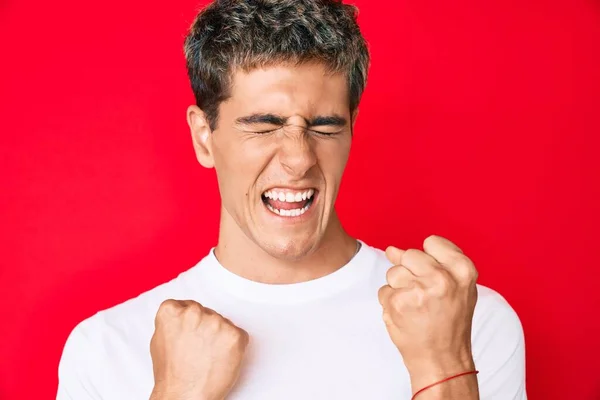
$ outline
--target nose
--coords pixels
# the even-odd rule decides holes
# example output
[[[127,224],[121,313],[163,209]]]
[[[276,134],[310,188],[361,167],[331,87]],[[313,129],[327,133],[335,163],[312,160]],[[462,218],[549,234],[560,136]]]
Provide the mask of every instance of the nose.
[[[281,139],[278,156],[281,164],[285,171],[293,178],[299,179],[305,176],[308,171],[316,164],[317,160],[310,134],[305,128],[299,127],[286,127],[286,132]]]

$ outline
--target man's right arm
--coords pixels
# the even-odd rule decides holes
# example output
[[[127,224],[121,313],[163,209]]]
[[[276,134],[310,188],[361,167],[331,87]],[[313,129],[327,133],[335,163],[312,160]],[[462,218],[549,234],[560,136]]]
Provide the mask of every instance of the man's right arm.
[[[90,344],[82,323],[77,326],[70,334],[63,349],[58,369],[58,387],[56,400],[102,400],[100,396],[95,389],[89,380],[89,366],[95,364],[95,356],[93,352],[93,346]]]

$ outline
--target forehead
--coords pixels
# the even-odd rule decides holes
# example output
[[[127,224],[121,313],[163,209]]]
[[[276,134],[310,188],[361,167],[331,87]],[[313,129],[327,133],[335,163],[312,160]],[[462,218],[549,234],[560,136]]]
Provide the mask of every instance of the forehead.
[[[241,112],[276,112],[282,115],[308,115],[316,113],[331,113],[344,114],[348,112],[349,104],[348,85],[346,75],[342,73],[332,73],[321,63],[305,63],[298,65],[281,64],[262,68],[253,69],[249,71],[237,70],[232,75],[231,97],[226,101]]]

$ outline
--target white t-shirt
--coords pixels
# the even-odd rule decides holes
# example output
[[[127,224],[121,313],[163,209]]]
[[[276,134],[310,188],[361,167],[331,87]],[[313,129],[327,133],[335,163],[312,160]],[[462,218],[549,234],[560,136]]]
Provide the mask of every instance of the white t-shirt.
[[[361,242],[362,246],[357,255],[344,267],[322,278],[296,284],[270,285],[247,280],[228,271],[217,261],[213,250],[195,266],[170,281],[112,308],[100,312],[77,325],[66,342],[59,367],[58,400],[148,400],[153,388],[153,373],[149,345],[154,329],[154,319],[160,303],[166,299],[191,299],[218,312],[249,333],[251,340],[246,352],[241,376],[227,400],[372,400],[408,400],[412,396],[409,375],[399,352],[390,339],[382,319],[382,310],[377,294],[380,287],[386,284],[386,271],[391,265],[383,252]],[[472,348],[482,400],[525,400],[525,355],[523,330],[517,315],[506,301],[496,291],[478,285],[478,298],[472,326]]]

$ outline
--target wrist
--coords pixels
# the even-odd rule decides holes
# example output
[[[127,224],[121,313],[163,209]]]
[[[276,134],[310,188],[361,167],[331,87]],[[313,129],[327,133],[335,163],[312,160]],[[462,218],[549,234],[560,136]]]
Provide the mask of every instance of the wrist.
[[[475,370],[475,365],[471,355],[455,356],[453,357],[441,355],[435,358],[424,358],[417,360],[412,360],[405,363],[409,373],[412,387],[414,392],[424,387],[457,374]],[[439,388],[435,390],[439,392]]]

